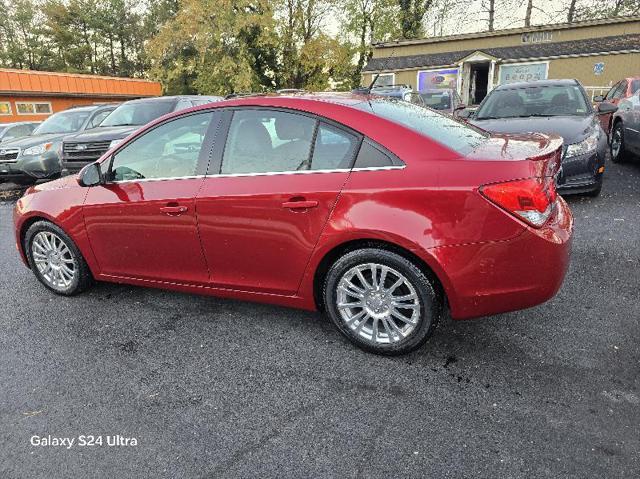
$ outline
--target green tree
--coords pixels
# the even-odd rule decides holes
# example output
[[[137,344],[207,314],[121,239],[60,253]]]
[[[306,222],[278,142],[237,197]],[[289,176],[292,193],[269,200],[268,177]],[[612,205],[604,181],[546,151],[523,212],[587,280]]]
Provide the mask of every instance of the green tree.
[[[423,22],[425,15],[433,5],[434,0],[398,0],[398,4],[400,8],[400,22],[402,37],[407,39],[418,38],[424,36]]]

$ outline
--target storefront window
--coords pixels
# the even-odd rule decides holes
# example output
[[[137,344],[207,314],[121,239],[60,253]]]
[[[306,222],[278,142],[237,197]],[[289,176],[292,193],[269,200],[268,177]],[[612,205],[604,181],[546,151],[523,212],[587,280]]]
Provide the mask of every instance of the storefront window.
[[[18,115],[48,115],[52,113],[51,103],[39,102],[16,102],[16,108]]]
[[[500,72],[499,83],[501,84],[517,82],[522,82],[547,79],[548,71],[548,62],[540,62],[538,63],[508,64],[504,64],[500,66]]]
[[[11,106],[9,102],[0,102],[0,116],[7,116],[12,114]]]

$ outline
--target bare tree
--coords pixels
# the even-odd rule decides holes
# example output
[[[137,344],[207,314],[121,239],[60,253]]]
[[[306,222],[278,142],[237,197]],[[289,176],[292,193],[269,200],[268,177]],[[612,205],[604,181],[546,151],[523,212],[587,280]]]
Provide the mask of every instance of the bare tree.
[[[524,21],[525,27],[527,27],[531,26],[531,19],[533,8],[533,0],[528,0]]]
[[[576,15],[577,4],[577,0],[571,0],[568,8],[567,15],[567,21],[568,23],[572,23],[575,21]]]

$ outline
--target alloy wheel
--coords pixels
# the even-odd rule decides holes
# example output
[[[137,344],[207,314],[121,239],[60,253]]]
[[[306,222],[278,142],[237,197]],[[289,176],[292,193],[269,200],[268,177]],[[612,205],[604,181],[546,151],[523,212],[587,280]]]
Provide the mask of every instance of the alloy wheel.
[[[421,307],[420,300],[415,288],[407,277],[389,266],[376,263],[365,263],[351,268],[341,277],[338,283],[336,299],[339,313],[346,325],[361,338],[374,345],[395,343],[404,339],[414,331],[420,321]]]
[[[72,284],[77,274],[77,264],[71,251],[64,241],[60,237],[54,233],[49,231],[40,231],[34,237],[31,244],[31,250],[33,261],[41,277],[54,289],[63,291],[69,288]]]
[[[614,131],[611,142],[611,153],[613,158],[617,158],[620,152],[622,143],[622,135],[620,129],[616,128]]]

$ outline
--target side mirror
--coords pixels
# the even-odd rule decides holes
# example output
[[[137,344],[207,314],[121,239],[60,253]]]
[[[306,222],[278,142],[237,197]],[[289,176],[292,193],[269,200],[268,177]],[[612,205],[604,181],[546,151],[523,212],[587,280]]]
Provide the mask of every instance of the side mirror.
[[[614,113],[618,110],[618,106],[612,103],[608,102],[603,102],[598,104],[597,108],[598,114],[602,115],[605,114]]]
[[[593,101],[597,103],[603,102],[604,100],[604,96],[602,95],[597,95],[593,97]]]
[[[77,180],[79,185],[83,187],[90,187],[98,185],[103,183],[103,179],[99,163],[95,162],[85,166],[80,172]]]

